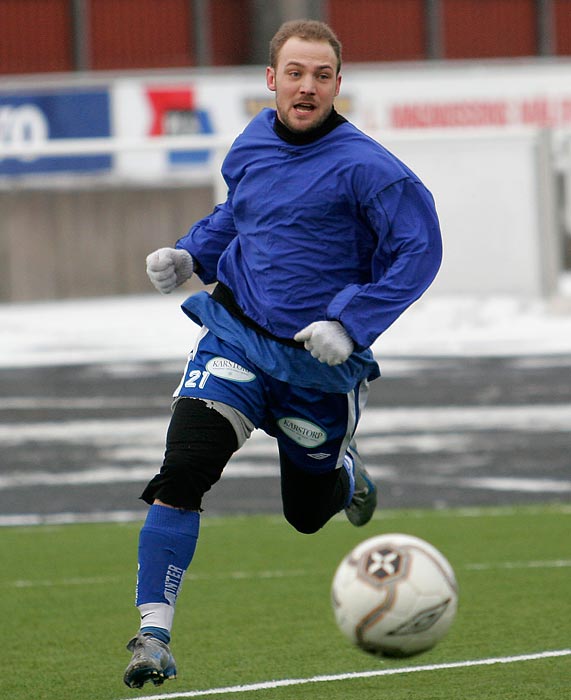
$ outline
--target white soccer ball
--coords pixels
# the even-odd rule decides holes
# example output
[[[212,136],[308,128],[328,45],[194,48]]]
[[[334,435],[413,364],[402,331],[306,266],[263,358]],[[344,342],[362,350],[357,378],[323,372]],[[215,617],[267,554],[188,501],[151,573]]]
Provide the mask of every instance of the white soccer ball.
[[[332,582],[332,604],[336,621],[340,629],[355,645],[367,651],[388,656],[409,656],[428,650],[443,638],[450,628],[457,610],[458,590],[454,572],[449,562],[434,546],[419,538],[404,534],[384,534],[362,541],[339,564]]]

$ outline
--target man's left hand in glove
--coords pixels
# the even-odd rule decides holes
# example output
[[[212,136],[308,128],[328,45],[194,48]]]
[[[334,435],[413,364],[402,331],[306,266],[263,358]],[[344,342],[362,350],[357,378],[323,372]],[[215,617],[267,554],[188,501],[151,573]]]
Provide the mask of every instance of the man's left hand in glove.
[[[334,321],[318,321],[312,323],[301,330],[293,337],[295,341],[304,343],[305,348],[310,354],[321,362],[333,366],[338,365],[346,361],[354,349],[354,343],[341,323]]]

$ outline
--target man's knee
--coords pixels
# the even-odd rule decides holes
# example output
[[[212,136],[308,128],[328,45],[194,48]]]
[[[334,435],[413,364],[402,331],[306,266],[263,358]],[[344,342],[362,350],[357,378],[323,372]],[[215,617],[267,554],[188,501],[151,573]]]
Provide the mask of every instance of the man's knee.
[[[228,419],[202,401],[195,399],[181,399],[175,403],[167,435],[165,457],[160,473],[153,478],[140,498],[151,504],[156,498],[172,506],[195,510],[200,508],[203,495],[218,481],[226,464],[238,446],[238,442],[235,431]]]
[[[326,523],[330,519],[329,515],[325,517],[320,513],[302,512],[297,509],[288,509],[284,506],[284,515],[288,523],[297,530],[300,534],[314,534],[320,530]]]
[[[283,512],[286,519],[298,532],[305,534],[314,534],[319,530],[337,513],[342,510],[345,504],[348,485],[344,469],[317,474],[301,470],[295,466],[293,462],[282,453],[280,457]]]

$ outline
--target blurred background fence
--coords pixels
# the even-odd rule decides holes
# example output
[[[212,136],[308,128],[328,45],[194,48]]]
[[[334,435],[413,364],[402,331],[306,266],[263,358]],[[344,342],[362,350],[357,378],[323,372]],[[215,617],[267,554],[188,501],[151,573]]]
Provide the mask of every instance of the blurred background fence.
[[[2,73],[25,73],[145,69],[260,64],[266,63],[268,40],[282,20],[303,17],[323,19],[333,25],[344,46],[345,60],[349,62],[400,61],[431,59],[473,59],[530,56],[563,56],[571,54],[571,10],[569,0],[177,0],[176,0],[3,0],[0,4],[0,69]]]
[[[269,40],[282,21],[302,17],[322,18],[333,26],[344,46],[343,86],[337,107],[344,115],[411,164],[435,194],[445,236],[446,256],[434,293],[514,294],[537,298],[557,295],[561,275],[571,269],[571,0],[343,0],[0,0],[0,302],[151,291],[143,269],[146,253],[160,245],[170,245],[225,195],[218,169],[226,148],[255,112],[274,103],[263,79]]]

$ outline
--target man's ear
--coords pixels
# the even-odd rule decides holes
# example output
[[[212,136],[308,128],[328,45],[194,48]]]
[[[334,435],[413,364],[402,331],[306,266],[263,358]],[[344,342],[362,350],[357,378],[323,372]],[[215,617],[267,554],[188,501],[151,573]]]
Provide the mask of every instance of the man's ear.
[[[336,78],[336,87],[335,96],[338,96],[340,91],[342,77],[339,73]]]
[[[266,80],[267,86],[270,91],[276,91],[275,71],[272,67],[268,66],[266,69]]]

